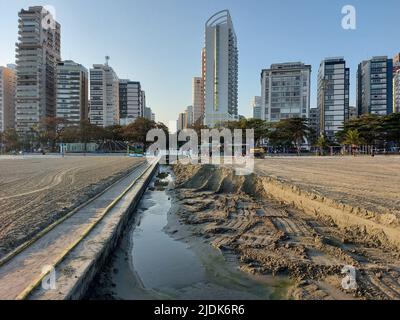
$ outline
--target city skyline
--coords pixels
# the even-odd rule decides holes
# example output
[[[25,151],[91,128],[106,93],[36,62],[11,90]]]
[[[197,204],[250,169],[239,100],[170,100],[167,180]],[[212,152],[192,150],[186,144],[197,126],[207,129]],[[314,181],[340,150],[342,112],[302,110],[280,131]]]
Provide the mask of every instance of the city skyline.
[[[239,114],[250,117],[252,113],[249,102],[252,97],[260,94],[259,72],[271,64],[292,61],[302,61],[307,64],[311,64],[314,71],[318,69],[320,61],[330,56],[344,56],[350,69],[350,105],[356,105],[356,70],[359,63],[373,56],[386,55],[391,58],[399,51],[396,42],[392,40],[395,35],[396,9],[400,9],[400,3],[390,0],[384,8],[360,1],[351,1],[357,11],[357,30],[344,30],[341,26],[341,9],[346,3],[342,1],[333,1],[328,4],[322,4],[314,0],[301,5],[286,0],[276,5],[269,1],[249,1],[245,6],[239,1],[225,1],[196,4],[179,1],[155,1],[119,1],[120,5],[109,7],[104,2],[52,1],[21,1],[9,3],[1,1],[1,9],[5,17],[0,23],[1,37],[0,66],[15,62],[15,44],[17,37],[18,11],[29,6],[52,4],[57,10],[57,19],[63,26],[61,37],[62,59],[76,61],[88,68],[97,63],[102,63],[106,54],[111,56],[111,64],[120,78],[139,79],[147,91],[147,103],[157,114],[157,119],[166,123],[175,118],[182,108],[191,102],[191,79],[201,73],[201,50],[204,43],[204,22],[214,13],[225,8],[230,10],[238,37],[239,57]],[[311,107],[316,107],[317,85],[317,72],[313,72],[311,80]],[[283,10],[287,19],[276,28],[280,14]],[[152,25],[145,22],[156,17],[159,21]],[[98,22],[106,16],[109,22],[105,25]],[[135,41],[126,41],[125,37],[130,34]],[[296,21],[301,18],[302,23],[296,28]],[[174,20],[165,28],[166,20]],[[122,27],[130,31],[120,33]],[[136,10],[121,10],[134,7]],[[368,25],[372,18],[375,24]],[[159,10],[149,11],[156,6]],[[364,40],[374,38],[374,42]],[[254,16],[248,20],[249,13]]]

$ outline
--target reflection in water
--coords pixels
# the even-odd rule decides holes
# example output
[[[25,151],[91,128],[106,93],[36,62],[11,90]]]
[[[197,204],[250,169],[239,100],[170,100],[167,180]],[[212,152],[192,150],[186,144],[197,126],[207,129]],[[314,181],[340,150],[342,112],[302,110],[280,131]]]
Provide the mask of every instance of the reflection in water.
[[[179,287],[200,281],[204,278],[204,270],[193,252],[187,248],[185,243],[174,240],[163,230],[167,223],[167,214],[171,207],[171,203],[165,191],[154,191],[149,193],[141,204],[141,208],[145,208],[139,227],[134,230],[132,234],[132,241],[133,245],[132,256],[134,267],[142,282],[145,287],[154,289],[166,287]]]
[[[213,248],[200,237],[191,236],[187,226],[180,224],[174,213],[173,203],[169,196],[169,191],[162,187],[168,184],[170,188],[174,186],[171,176],[166,177],[163,181],[158,180],[154,181],[140,203],[137,214],[140,221],[129,230],[115,253],[108,276],[111,280],[110,290],[114,298],[125,299],[234,299],[242,300],[247,299],[277,299],[284,298],[290,283],[286,278],[261,276],[256,277],[240,271],[235,255],[224,255],[219,251]]]

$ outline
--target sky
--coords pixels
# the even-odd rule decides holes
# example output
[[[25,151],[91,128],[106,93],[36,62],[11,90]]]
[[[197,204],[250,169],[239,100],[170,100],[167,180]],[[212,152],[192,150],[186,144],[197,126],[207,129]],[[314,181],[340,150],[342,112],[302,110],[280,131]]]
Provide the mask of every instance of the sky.
[[[316,107],[317,74],[320,61],[326,57],[344,56],[351,71],[351,105],[355,105],[356,71],[358,63],[374,56],[387,55],[391,57],[400,51],[399,21],[400,0],[375,1],[371,0],[162,0],[49,0],[45,1],[11,0],[0,0],[0,66],[15,62],[15,44],[17,40],[18,10],[35,5],[52,5],[56,10],[56,19],[61,25],[61,54],[63,60],[73,60],[89,68],[94,64],[104,63],[106,54],[111,57],[110,64],[121,78],[141,81],[143,88],[146,92],[147,105],[156,113],[156,119],[165,123],[178,118],[178,114],[192,103],[192,77],[201,75],[201,50],[204,44],[204,26],[207,19],[216,12],[223,9],[230,10],[238,40],[239,56],[239,114],[249,117],[253,114],[250,103],[253,96],[261,95],[260,75],[263,68],[267,68],[273,63],[300,61],[312,65],[312,82],[311,107]],[[342,25],[342,8],[345,4],[355,6],[357,19],[356,30],[343,30]]]

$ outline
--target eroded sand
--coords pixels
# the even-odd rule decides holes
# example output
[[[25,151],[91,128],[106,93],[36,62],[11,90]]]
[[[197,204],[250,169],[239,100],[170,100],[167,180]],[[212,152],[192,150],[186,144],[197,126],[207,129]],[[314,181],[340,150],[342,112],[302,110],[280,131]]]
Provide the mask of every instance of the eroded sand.
[[[398,165],[398,158],[375,158],[381,162],[371,179],[367,172],[375,167],[367,159],[332,159],[275,159],[268,164],[257,163],[257,172],[263,171],[262,176],[237,177],[229,169],[209,166],[175,166],[174,170],[177,177],[177,196],[181,206],[180,215],[185,222],[195,227],[198,235],[207,239],[213,245],[222,250],[234,251],[240,256],[243,270],[257,274],[287,274],[297,282],[287,298],[302,299],[400,299],[400,249],[395,241],[400,231],[396,220],[388,221],[380,219],[381,212],[394,212],[398,195],[391,191],[386,201],[384,192],[380,189],[375,193],[368,188],[375,183],[376,189],[385,184],[385,190],[398,190],[399,185],[394,185],[399,178],[394,173]],[[345,290],[342,286],[342,268],[347,265],[357,269],[357,290]],[[364,198],[370,211],[357,210],[349,204],[362,206]],[[348,180],[357,182],[359,188],[350,188]],[[328,163],[333,164],[329,173],[324,172]],[[367,200],[363,196],[363,190],[369,189]],[[346,183],[336,180],[348,176]],[[341,200],[348,201],[345,207],[340,204]],[[338,192],[342,195],[339,200],[334,198]],[[390,236],[385,231],[393,232]],[[346,195],[341,190],[342,185]],[[353,160],[357,163],[349,164]]]
[[[363,157],[292,157],[269,158],[262,160],[256,160],[255,173],[261,175],[274,177],[299,186],[304,190],[309,190],[344,203],[356,206],[361,206],[368,210],[385,213],[390,211],[400,216],[400,156],[389,156]]]
[[[29,239],[35,234],[64,215],[73,208],[84,202],[97,193],[104,189],[114,181],[121,177],[141,161],[137,159],[125,157],[78,157],[52,158],[2,159],[0,163],[0,257]]]

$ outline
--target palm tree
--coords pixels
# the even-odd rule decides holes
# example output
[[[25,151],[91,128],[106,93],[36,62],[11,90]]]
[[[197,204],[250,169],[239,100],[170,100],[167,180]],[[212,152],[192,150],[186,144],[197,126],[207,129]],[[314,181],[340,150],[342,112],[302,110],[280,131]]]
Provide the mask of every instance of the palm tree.
[[[320,155],[323,156],[324,154],[324,150],[329,144],[326,138],[323,135],[319,137],[315,145],[315,146],[320,148]]]
[[[298,155],[299,157],[301,154],[301,146],[309,135],[310,133],[310,128],[309,128],[307,123],[307,119],[299,118],[289,118],[291,119],[287,119],[287,128],[291,134],[292,140],[296,146]]]
[[[362,140],[360,136],[360,134],[358,130],[348,130],[345,135],[344,138],[343,142],[346,146],[347,145],[351,146],[351,152],[354,156],[355,155],[354,150],[356,148],[362,144]]]
[[[283,119],[278,122],[273,124],[271,131],[267,132],[269,140],[272,145],[283,147],[290,147],[294,145],[297,149],[297,152],[300,157],[301,153],[301,146],[304,142],[310,136],[311,130],[307,123],[307,119],[299,118],[290,118],[286,119]]]

